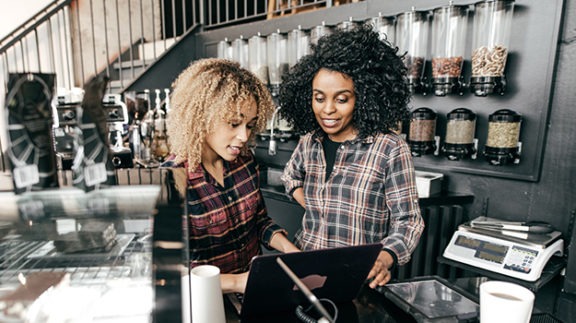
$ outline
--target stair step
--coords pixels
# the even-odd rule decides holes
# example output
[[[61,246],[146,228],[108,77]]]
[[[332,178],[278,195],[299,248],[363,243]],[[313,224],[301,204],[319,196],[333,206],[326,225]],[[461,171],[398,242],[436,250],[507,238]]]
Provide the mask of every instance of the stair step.
[[[154,42],[148,42],[138,45],[138,53],[141,60],[145,59],[147,63],[149,60],[152,61],[159,57],[163,52],[169,48],[176,42],[176,38],[171,38],[163,40],[158,40]],[[156,48],[156,57],[154,57],[154,48]]]
[[[146,66],[144,65],[144,61],[140,60],[133,61],[128,61],[120,63],[114,63],[112,68],[116,69],[116,74],[120,77],[125,80],[130,80],[140,75],[144,71],[146,67],[152,63],[152,60],[146,62]]]
[[[153,63],[155,59],[159,57],[177,41],[174,37],[166,40],[159,40],[155,42],[149,42],[138,45],[138,51],[137,55],[139,58],[132,61],[128,60],[124,60],[121,62],[117,62],[112,65],[113,68],[117,70],[116,74],[122,73],[122,80],[111,80],[109,83],[109,93],[120,93],[123,88],[130,84],[133,78],[132,69],[134,70],[134,77],[138,77],[145,69],[148,66]],[[154,48],[156,48],[156,57],[154,57]]]
[[[131,80],[123,80],[125,81],[117,80],[111,80],[109,83],[109,89],[108,93],[120,93],[123,88],[130,84]]]
[[[117,62],[112,65],[116,69],[129,69],[133,66],[135,68],[144,67],[144,63],[148,65],[152,64],[152,60],[146,60],[146,62],[144,62],[145,61],[140,59],[136,59],[132,61],[127,60],[123,61],[120,63]]]

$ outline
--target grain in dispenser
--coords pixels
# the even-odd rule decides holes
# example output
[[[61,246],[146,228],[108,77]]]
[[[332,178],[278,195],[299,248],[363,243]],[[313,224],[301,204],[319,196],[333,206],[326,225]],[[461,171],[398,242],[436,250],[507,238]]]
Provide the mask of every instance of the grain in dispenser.
[[[248,42],[249,55],[248,59],[249,65],[249,70],[257,76],[264,84],[268,84],[268,80],[267,45],[267,37],[262,36],[259,31],[257,35],[251,37]]]
[[[233,41],[232,42],[232,60],[237,62],[244,68],[249,68],[248,54],[249,56],[248,45],[248,41],[241,36]]]
[[[474,15],[472,49],[472,67],[470,83],[471,92],[478,96],[486,96],[493,93],[502,94],[505,92],[506,84],[506,80],[504,72],[509,52],[510,37],[513,19],[514,0],[487,0],[478,2],[474,6]]]
[[[226,39],[219,41],[219,42],[217,46],[217,58],[231,60],[233,59],[232,50],[232,46],[228,38],[224,38]]]
[[[436,96],[445,96],[446,94],[455,93],[463,94],[462,78],[462,69],[465,55],[468,18],[468,6],[458,6],[452,5],[450,0],[450,4],[433,10],[431,54],[432,60],[432,79],[433,91]]]
[[[437,114],[431,108],[424,107],[413,110],[410,116],[410,123],[408,140],[413,156],[420,156],[426,154],[431,154],[435,152],[437,146],[436,143],[436,135],[435,137],[436,130]]]
[[[493,165],[519,164],[520,150],[521,150],[520,134],[522,118],[520,114],[512,110],[506,109],[500,109],[489,115],[488,135],[484,151],[484,155],[487,161]]]
[[[268,68],[269,84],[271,93],[275,98],[279,93],[279,88],[281,83],[282,77],[288,70],[287,37],[278,30],[276,32],[272,33],[267,36],[267,56]]]
[[[300,24],[297,29],[291,30],[288,34],[287,44],[288,56],[288,63],[290,68],[295,65],[301,57],[306,55],[310,53],[309,42],[310,44],[310,37],[309,32],[302,29]]]
[[[320,25],[313,27],[310,32],[310,45],[316,45],[319,39],[323,36],[329,35],[333,33],[332,27],[326,25],[325,21],[323,21]]]
[[[408,69],[408,83],[410,90],[414,93],[421,92],[426,94],[427,91],[423,80],[427,55],[429,24],[429,11],[417,11],[412,8],[412,10],[397,15],[396,20],[396,33],[395,31],[396,43],[400,53],[407,53],[404,57],[404,63]]]
[[[475,158],[477,150],[477,141],[475,138],[476,118],[476,114],[467,108],[457,108],[448,113],[447,116],[446,133],[442,150],[443,154],[450,160],[458,160],[462,159]]]

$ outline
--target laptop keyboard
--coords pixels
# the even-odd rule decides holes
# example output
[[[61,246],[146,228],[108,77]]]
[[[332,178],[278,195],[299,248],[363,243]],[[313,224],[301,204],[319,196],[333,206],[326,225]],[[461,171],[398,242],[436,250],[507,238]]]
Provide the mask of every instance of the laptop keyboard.
[[[240,293],[228,293],[226,295],[228,299],[234,307],[236,311],[236,312],[239,316],[241,314],[242,304],[244,296],[244,294]]]

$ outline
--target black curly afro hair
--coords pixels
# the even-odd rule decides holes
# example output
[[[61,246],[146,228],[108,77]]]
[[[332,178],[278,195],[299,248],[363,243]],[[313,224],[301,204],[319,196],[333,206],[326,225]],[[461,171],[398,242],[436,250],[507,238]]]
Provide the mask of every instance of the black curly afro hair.
[[[407,70],[396,47],[392,47],[386,40],[380,40],[379,35],[371,26],[366,24],[347,31],[340,30],[319,39],[317,45],[311,45],[312,53],[303,57],[284,76],[279,95],[279,102],[282,108],[281,115],[301,134],[321,129],[315,118],[312,108],[312,80],[320,69],[324,68],[345,74],[353,79],[356,101],[353,116],[353,123],[361,138],[381,132],[385,133],[391,130],[397,130],[399,122],[406,119],[409,113],[408,106],[411,96],[406,78]]]

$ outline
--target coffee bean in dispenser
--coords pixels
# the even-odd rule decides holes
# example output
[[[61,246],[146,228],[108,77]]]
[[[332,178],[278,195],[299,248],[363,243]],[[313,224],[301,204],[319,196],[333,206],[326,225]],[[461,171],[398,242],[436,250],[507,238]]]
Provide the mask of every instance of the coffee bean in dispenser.
[[[468,20],[468,6],[458,6],[450,4],[433,10],[432,30],[431,54],[432,60],[432,83],[435,96],[445,96],[446,94],[455,93],[463,94],[463,87],[461,78],[465,52],[466,48],[466,40]]]
[[[437,114],[432,109],[425,107],[417,108],[411,113],[409,133],[409,140],[408,140],[413,156],[419,156],[433,153],[436,149],[435,133],[436,131]]]
[[[404,57],[404,63],[408,69],[408,84],[411,91],[415,93],[419,92],[426,93],[426,88],[424,80],[425,63],[427,58],[429,19],[429,11],[417,11],[413,9],[412,10],[396,15],[396,28],[395,32],[396,42],[400,53],[407,53]]]

